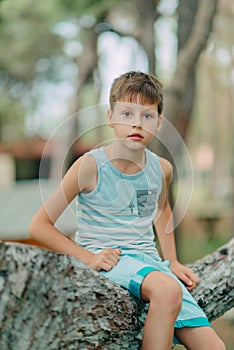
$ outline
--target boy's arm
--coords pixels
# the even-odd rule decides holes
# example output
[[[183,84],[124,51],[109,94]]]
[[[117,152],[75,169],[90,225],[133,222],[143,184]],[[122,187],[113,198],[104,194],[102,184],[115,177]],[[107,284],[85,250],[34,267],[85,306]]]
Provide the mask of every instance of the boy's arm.
[[[165,159],[162,158],[160,159],[162,171],[162,191],[159,198],[159,206],[157,215],[154,222],[157,233],[159,240],[162,253],[165,260],[171,260],[170,268],[175,275],[186,285],[189,290],[195,288],[199,281],[198,277],[196,275],[192,270],[185,266],[180,263],[177,258],[176,247],[174,233],[173,217],[168,198],[168,191],[171,183],[173,170],[171,164]]]
[[[108,249],[103,250],[100,254],[95,254],[83,248],[71,240],[58,230],[54,225],[56,221],[75,196],[82,191],[89,192],[95,187],[96,183],[97,170],[95,161],[90,156],[79,158],[68,171],[64,177],[61,183],[41,207],[35,215],[30,223],[29,230],[30,236],[47,248],[52,250],[70,255],[80,259],[81,261],[98,271],[102,269],[109,270],[116,265],[119,258],[119,254],[118,250]]]

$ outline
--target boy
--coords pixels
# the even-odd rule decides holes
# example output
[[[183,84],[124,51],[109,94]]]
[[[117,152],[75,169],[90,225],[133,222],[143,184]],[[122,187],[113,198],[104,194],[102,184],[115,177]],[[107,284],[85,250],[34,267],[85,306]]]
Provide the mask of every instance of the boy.
[[[172,166],[167,160],[160,158],[146,148],[161,126],[163,104],[162,87],[159,81],[152,75],[133,71],[122,75],[114,80],[110,93],[110,107],[108,111],[108,122],[114,133],[114,140],[110,145],[93,150],[78,159],[68,171],[60,185],[36,214],[30,225],[31,236],[50,249],[75,256],[92,268],[126,288],[137,297],[150,304],[144,327],[142,345],[143,350],[168,350],[172,348],[173,335],[190,350],[225,350],[224,344],[211,328],[207,319],[188,291],[196,287],[199,281],[194,272],[177,261],[171,210],[168,201],[168,190],[172,176]],[[68,239],[53,226],[55,222],[66,207],[77,196],[77,210],[78,230],[75,242]],[[164,260],[162,261],[155,247],[153,225],[154,223],[158,235]]]

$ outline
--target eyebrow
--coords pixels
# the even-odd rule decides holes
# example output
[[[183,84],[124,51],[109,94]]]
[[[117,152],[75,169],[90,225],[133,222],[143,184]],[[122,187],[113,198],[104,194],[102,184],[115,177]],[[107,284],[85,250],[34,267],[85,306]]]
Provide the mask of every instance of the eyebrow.
[[[144,105],[136,104],[137,103],[125,102],[119,102],[117,103],[121,106],[119,107],[128,108],[133,108],[135,106],[139,106],[142,110],[146,112],[151,111],[157,113],[159,112],[155,109],[157,108],[144,107]]]
[[[159,112],[152,108],[148,108],[143,110],[146,112],[152,112],[157,113]]]

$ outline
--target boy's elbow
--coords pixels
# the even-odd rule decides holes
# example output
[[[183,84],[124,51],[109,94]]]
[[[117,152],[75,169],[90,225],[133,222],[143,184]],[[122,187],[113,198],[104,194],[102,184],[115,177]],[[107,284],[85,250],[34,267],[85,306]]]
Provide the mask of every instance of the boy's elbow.
[[[34,226],[32,221],[31,221],[28,228],[28,231],[30,238],[34,239]]]
[[[38,229],[37,231],[38,226],[35,220],[36,219],[32,219],[29,225],[28,230],[30,238],[34,240],[37,240],[37,235]]]
[[[54,224],[50,221],[45,219],[39,215],[36,214],[32,219],[28,227],[28,231],[30,238],[36,241],[41,241],[45,236],[47,232],[51,231],[52,228]]]

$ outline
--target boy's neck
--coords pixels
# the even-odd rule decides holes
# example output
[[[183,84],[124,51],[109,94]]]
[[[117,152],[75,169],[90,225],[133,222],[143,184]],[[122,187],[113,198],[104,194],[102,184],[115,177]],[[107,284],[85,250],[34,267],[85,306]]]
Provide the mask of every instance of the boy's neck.
[[[145,148],[143,147],[139,150],[134,150],[128,149],[126,153],[126,147],[120,147],[122,146],[118,144],[118,146],[115,142],[105,148],[105,151],[108,157],[108,158],[114,167],[118,169],[120,172],[128,174],[134,174],[140,171],[144,168],[146,160],[145,152]]]

